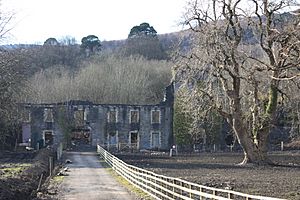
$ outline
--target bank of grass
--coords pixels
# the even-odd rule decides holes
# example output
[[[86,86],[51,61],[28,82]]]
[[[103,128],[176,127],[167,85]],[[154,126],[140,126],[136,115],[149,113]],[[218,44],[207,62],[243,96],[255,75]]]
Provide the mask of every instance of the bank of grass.
[[[50,181],[50,182],[55,184],[59,184],[63,182],[65,176],[60,175],[62,176],[57,175],[53,177]]]
[[[30,167],[32,165],[29,163],[6,163],[5,165],[1,166],[0,167],[0,177],[6,178],[13,177],[19,175],[23,171]]]
[[[100,159],[100,163],[115,179],[123,186],[128,190],[134,194],[138,199],[147,200],[155,200],[151,196],[143,191],[137,187],[133,185],[124,178],[118,174],[101,158]]]

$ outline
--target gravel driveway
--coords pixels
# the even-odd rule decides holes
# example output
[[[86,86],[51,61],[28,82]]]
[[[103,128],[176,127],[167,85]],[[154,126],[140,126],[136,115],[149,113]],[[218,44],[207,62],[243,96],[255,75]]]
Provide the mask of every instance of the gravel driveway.
[[[128,200],[135,199],[124,187],[120,186],[118,182],[114,179],[100,163],[100,158],[93,152],[68,152],[66,157],[72,161],[72,163],[67,165],[69,168],[68,176],[65,177],[61,186],[61,199],[68,200],[119,200]]]

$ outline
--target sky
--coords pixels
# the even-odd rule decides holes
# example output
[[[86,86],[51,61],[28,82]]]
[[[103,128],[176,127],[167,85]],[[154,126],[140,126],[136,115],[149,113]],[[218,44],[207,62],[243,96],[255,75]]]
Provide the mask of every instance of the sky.
[[[42,44],[48,38],[52,37],[59,39],[65,36],[75,37],[80,44],[81,38],[91,34],[99,37],[100,41],[126,39],[132,27],[145,22],[149,23],[159,34],[168,33],[182,30],[183,28],[179,23],[182,19],[187,0],[1,0],[0,10],[9,13],[16,13],[11,24],[13,27],[9,35],[2,43],[11,44]]]

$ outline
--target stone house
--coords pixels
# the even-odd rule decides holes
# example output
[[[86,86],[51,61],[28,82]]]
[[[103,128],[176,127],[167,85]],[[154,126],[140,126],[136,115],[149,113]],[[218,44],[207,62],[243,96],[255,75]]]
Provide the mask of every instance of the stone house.
[[[173,144],[173,114],[174,90],[172,84],[166,88],[165,97],[163,101],[158,104],[150,105],[105,104],[96,104],[86,101],[71,101],[53,104],[23,104],[27,114],[22,126],[22,142],[29,145],[34,148],[39,148],[50,145],[56,145],[68,139],[74,144],[85,144],[95,146],[98,144],[106,145],[120,149],[124,148],[151,149],[168,150]]]

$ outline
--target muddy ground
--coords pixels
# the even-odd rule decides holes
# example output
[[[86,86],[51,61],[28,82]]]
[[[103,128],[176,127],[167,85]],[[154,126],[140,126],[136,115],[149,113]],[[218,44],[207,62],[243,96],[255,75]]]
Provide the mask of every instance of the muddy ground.
[[[237,165],[242,159],[242,153],[204,153],[183,155],[170,158],[167,153],[162,155],[161,153],[155,154],[146,153],[140,154],[115,154],[120,158],[130,164],[144,168],[159,174],[163,174],[172,177],[176,177],[180,178],[203,185],[220,188],[233,190],[251,194],[282,198],[296,200],[300,200],[300,151],[290,151],[288,152],[275,152],[270,154],[271,160],[282,166],[264,167],[247,166],[243,167]],[[43,173],[47,175],[48,165],[48,157],[51,152],[45,151],[37,155],[34,153],[10,153],[0,156],[0,200],[11,199],[17,200],[20,199],[32,199],[35,195],[34,193],[38,186],[40,175]]]
[[[38,187],[41,176],[42,173],[44,181],[49,174],[49,156],[54,156],[52,151],[44,149],[37,152],[8,152],[0,154],[0,200],[28,200],[33,198]]]
[[[138,154],[132,155],[119,153],[115,155],[130,164],[147,169],[156,173],[172,177],[176,177],[203,185],[208,186],[232,190],[250,194],[281,198],[299,200],[300,198],[300,151],[292,151],[288,152],[275,152],[270,154],[272,161],[282,166],[271,166],[267,167],[263,166],[238,166],[237,164],[241,162],[243,157],[242,153],[208,153],[190,154],[172,157],[171,158],[166,154],[155,155],[147,154]]]

